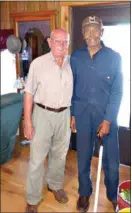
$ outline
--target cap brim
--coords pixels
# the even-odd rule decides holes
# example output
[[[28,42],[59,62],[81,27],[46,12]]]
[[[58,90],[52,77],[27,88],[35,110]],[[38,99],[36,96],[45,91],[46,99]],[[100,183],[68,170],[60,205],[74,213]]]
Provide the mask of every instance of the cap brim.
[[[96,23],[92,22],[94,23],[88,23],[83,27],[89,26],[87,25],[92,25],[103,26],[99,23]]]

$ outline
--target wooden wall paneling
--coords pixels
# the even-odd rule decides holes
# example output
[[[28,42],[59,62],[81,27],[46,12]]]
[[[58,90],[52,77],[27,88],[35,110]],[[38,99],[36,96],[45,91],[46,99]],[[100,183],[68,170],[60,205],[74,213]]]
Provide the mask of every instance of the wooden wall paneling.
[[[14,1],[10,1],[10,13],[13,13],[17,11],[17,2],[16,1],[12,2]],[[10,28],[14,28],[14,23],[12,18],[10,18]]]
[[[60,2],[59,1],[55,1],[54,8],[55,6],[56,14],[56,27],[60,27],[60,19],[61,21],[60,16]]]
[[[17,3],[17,8],[16,12],[26,12],[27,10],[27,2],[19,1]]]
[[[2,29],[10,29],[9,12],[10,14],[9,7],[9,2],[2,2],[2,3],[1,7],[2,5],[1,11],[2,9],[1,13],[2,12],[1,16],[2,24],[1,22]]]
[[[71,31],[71,23],[70,25],[71,21],[71,7],[65,6],[61,6],[60,15],[60,26],[65,29],[70,33],[70,37],[72,38]],[[69,47],[69,53],[71,50],[71,44]]]
[[[38,21],[50,19],[50,18],[53,14],[54,17],[56,15],[56,11],[54,10],[45,10],[47,11],[43,11],[37,12],[38,11],[33,12],[17,13],[11,13],[10,15],[16,22],[25,21]]]
[[[69,7],[67,6],[61,6],[61,14],[60,12],[61,15],[60,16],[61,20],[60,18],[60,23],[61,27],[65,28],[68,32],[69,30],[69,21],[68,20],[70,15],[69,12]]]
[[[14,1],[5,1],[1,2],[1,29],[5,29],[12,28],[13,24],[12,19],[9,19],[9,10],[10,12],[10,13],[15,12],[32,12],[45,10],[54,9],[58,11],[56,18],[56,22],[57,26],[65,27],[65,25],[68,26],[67,23],[67,19],[65,24],[64,19],[64,18],[62,14],[62,11],[65,11],[65,14],[67,9],[66,6],[70,7],[73,6],[83,6],[99,4],[104,4],[104,2],[97,2],[99,1],[93,2],[87,1],[81,2],[69,1],[65,2],[61,1],[52,1],[48,2],[44,1],[22,1],[18,2]],[[105,2],[105,4],[109,4],[111,3],[115,4],[118,2],[114,2],[110,1],[112,2]],[[124,1],[121,1],[117,3],[124,4]],[[70,15],[69,13],[67,18],[70,19]],[[65,8],[65,9],[63,8],[64,6]],[[127,3],[126,1],[125,3]],[[65,18],[66,20],[66,17]]]
[[[5,17],[6,19],[7,28],[10,29],[10,9],[9,5],[10,7],[10,2],[6,2],[6,10],[7,12]]]
[[[4,23],[4,19],[5,7],[4,9],[5,5],[4,2],[0,2],[0,15],[1,19],[0,20],[1,20],[0,24],[0,28],[3,29],[5,29],[4,26],[5,28]]]
[[[24,2],[23,3],[24,11],[25,13],[28,9],[27,1],[26,1]]]
[[[39,11],[43,11],[47,9],[47,2],[43,1],[40,1],[39,4]]]
[[[58,1],[47,1],[47,9],[50,10],[54,10],[52,9],[56,10],[56,27],[59,27],[60,25],[60,21],[59,23],[60,19],[59,21],[59,16],[60,2]]]
[[[1,29],[4,29],[13,28],[13,21],[11,17],[10,19],[9,13],[29,12],[35,12],[49,10],[57,10],[56,21],[56,27],[59,27],[60,25],[60,2],[58,1],[49,1],[51,2],[43,1],[17,1],[19,2],[13,1],[3,1],[5,2],[0,2],[1,4]]]
[[[47,7],[49,10],[55,8],[55,2],[53,1],[47,1]]]
[[[30,12],[39,11],[39,2],[37,1],[38,2],[34,1],[28,1],[27,4],[27,12]]]
[[[15,1],[10,1],[10,12],[13,12],[11,13],[16,12],[17,12],[17,2]]]

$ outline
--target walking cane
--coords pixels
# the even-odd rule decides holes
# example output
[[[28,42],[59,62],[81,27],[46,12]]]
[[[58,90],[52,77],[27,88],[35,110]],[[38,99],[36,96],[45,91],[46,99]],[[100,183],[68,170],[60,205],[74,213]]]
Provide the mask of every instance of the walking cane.
[[[100,146],[99,153],[98,168],[97,175],[96,184],[95,199],[94,204],[94,208],[93,212],[97,212],[98,201],[99,195],[99,188],[100,182],[101,170],[102,164],[103,150],[103,142],[101,138],[99,136],[97,132],[97,138],[98,136]]]

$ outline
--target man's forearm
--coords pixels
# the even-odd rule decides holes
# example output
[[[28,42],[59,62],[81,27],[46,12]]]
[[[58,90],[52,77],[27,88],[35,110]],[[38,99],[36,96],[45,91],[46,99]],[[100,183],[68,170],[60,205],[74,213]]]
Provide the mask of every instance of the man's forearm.
[[[29,121],[30,123],[32,114],[33,102],[33,96],[29,93],[26,92],[24,98],[24,122],[28,122]]]

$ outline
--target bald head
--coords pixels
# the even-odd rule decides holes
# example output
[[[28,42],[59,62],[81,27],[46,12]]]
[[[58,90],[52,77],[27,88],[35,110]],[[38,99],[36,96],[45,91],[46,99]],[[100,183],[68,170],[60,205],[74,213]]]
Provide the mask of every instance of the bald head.
[[[68,42],[70,39],[70,35],[69,34],[65,29],[61,28],[57,28],[53,30],[50,35],[50,39],[51,38],[57,37],[55,36],[60,34],[61,36],[61,34],[64,35],[62,34],[66,35]]]

